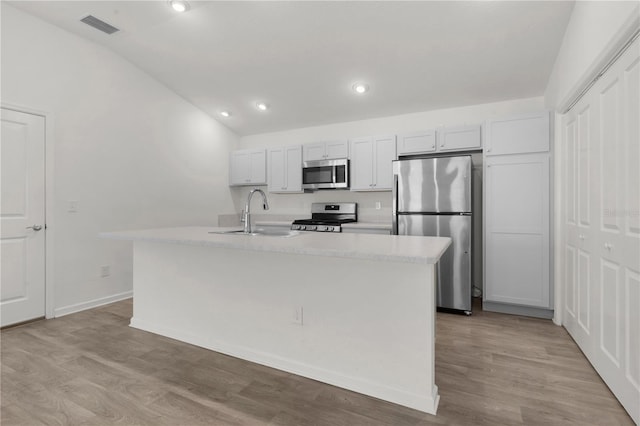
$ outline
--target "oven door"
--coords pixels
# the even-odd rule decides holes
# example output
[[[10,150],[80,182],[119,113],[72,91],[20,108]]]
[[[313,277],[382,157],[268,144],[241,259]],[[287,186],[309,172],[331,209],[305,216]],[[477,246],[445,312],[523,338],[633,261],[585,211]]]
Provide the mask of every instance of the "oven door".
[[[349,161],[346,159],[336,159],[334,160],[323,160],[303,162],[302,177],[302,189],[349,189],[349,169],[348,171]]]

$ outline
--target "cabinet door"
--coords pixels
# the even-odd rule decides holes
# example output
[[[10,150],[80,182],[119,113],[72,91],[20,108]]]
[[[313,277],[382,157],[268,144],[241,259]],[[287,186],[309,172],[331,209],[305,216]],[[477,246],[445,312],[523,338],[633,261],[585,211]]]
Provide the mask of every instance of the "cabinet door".
[[[549,192],[549,154],[530,154],[514,156],[490,157],[486,159],[485,168],[485,296],[485,301],[498,302],[544,308],[550,308],[550,282],[549,261],[550,257]]]
[[[393,186],[393,180],[392,161],[396,159],[396,139],[395,135],[391,135],[392,136],[378,137],[374,138],[373,142],[374,146],[374,173],[373,190],[391,190]]]
[[[325,159],[340,159],[349,157],[348,141],[344,140],[337,141],[332,141],[326,142],[326,154]]]
[[[303,161],[310,161],[321,160],[325,159],[326,152],[326,145],[323,141],[319,143],[315,143],[307,144],[303,145]]]
[[[432,152],[436,150],[435,130],[429,130],[423,132],[398,135],[398,150],[397,148],[398,155],[423,153],[428,152]]]
[[[285,157],[283,148],[277,148],[268,150],[268,192],[280,192],[286,189],[286,178]]]
[[[470,126],[463,126],[440,128],[437,133],[438,149],[440,151],[452,151],[478,149],[481,147],[481,125],[472,125]]]
[[[285,184],[286,192],[302,192],[302,147],[298,145],[299,146],[290,146],[285,148],[284,152],[286,175],[286,182]]]
[[[523,115],[488,121],[486,127],[487,135],[485,155],[491,155],[518,154],[541,152],[548,152],[550,147],[549,112]]]
[[[249,160],[250,164],[249,177],[249,184],[266,184],[266,150],[262,149],[263,150],[253,150],[249,152]]]
[[[350,176],[351,180],[350,186],[352,191],[373,190],[373,178],[374,172],[373,168],[374,162],[374,154],[372,138],[367,137],[350,140],[351,148]]]
[[[245,185],[250,183],[250,160],[248,151],[233,151],[230,156],[229,181],[229,185]]]

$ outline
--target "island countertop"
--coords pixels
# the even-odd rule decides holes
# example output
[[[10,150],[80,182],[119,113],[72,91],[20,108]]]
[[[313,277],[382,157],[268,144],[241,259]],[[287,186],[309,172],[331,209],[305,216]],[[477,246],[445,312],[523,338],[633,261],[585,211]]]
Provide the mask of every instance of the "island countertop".
[[[235,235],[212,233],[233,230],[239,228],[201,227],[183,227],[150,229],[129,231],[107,232],[101,233],[100,237],[110,239],[207,246],[244,250],[277,252],[295,254],[353,258],[401,262],[435,264],[451,243],[451,239],[446,237],[435,237],[338,233],[304,232],[288,237]]]

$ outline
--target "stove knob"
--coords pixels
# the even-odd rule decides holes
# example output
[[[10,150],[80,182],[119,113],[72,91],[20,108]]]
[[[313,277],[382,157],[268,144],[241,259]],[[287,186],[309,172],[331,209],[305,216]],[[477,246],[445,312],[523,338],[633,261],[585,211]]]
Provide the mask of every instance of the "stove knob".
[[[304,225],[300,225],[300,228],[298,229],[302,230],[306,230],[306,226]]]
[[[332,232],[334,231],[334,227],[332,226],[328,226],[327,229],[327,231]]]
[[[315,225],[311,225],[307,227],[307,230],[311,231],[315,231],[317,227]]]
[[[320,225],[318,226],[317,227],[317,231],[323,232],[327,230],[327,227],[325,226]]]
[[[291,227],[292,230],[296,230],[300,229],[300,225],[293,224]]]

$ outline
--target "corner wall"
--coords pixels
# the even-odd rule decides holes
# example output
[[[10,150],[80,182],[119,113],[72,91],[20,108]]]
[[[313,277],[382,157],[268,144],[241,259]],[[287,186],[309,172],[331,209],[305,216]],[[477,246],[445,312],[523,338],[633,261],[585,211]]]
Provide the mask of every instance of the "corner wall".
[[[556,61],[545,92],[545,104],[548,109],[556,110],[567,97],[573,95],[578,85],[617,36],[624,25],[632,19],[638,19],[640,8],[637,1],[577,1],[572,12]]]
[[[53,143],[54,172],[53,217],[48,218],[54,240],[53,259],[54,308],[57,316],[126,296],[132,289],[132,252],[130,243],[101,240],[97,234],[103,231],[191,225],[217,225],[217,215],[232,213],[232,200],[227,184],[229,151],[237,148],[239,138],[225,127],[128,62],[103,47],[74,35],[18,10],[3,2],[1,6],[2,102],[12,106],[20,106],[53,114],[55,123]],[[111,275],[102,279],[100,274],[102,265],[110,265]],[[69,212],[69,201],[77,201],[77,213]]]

